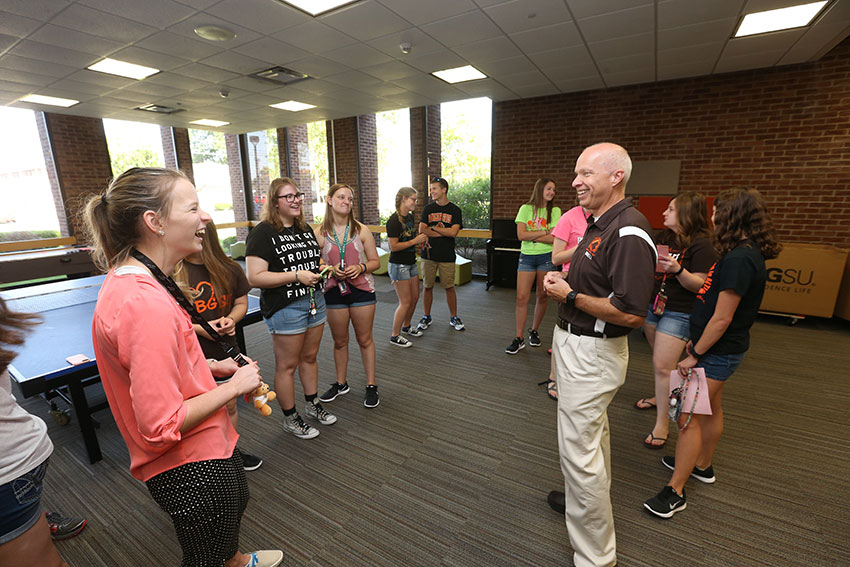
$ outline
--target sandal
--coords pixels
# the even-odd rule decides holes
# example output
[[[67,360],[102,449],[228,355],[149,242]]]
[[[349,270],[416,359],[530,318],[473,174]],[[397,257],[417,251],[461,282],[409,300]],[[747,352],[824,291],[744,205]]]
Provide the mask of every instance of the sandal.
[[[639,410],[647,410],[652,409],[657,407],[656,403],[652,402],[645,398],[642,398],[634,403],[634,407]]]
[[[644,445],[649,449],[655,450],[662,449],[666,443],[667,437],[662,438],[654,436],[652,432],[650,432],[648,441],[646,438],[644,441]],[[656,441],[661,441],[661,444],[655,444]]]
[[[538,385],[547,385],[547,394],[550,399],[557,401],[558,397],[556,382],[553,380],[546,379],[538,383]]]

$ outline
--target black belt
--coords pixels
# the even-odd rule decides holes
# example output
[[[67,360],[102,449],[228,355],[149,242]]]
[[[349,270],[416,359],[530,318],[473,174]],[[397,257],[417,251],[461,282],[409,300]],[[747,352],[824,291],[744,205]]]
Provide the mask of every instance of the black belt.
[[[558,327],[572,334],[579,336],[588,336],[596,338],[616,338],[628,334],[628,331],[617,334],[603,333],[583,329],[572,324],[558,316],[557,323]]]

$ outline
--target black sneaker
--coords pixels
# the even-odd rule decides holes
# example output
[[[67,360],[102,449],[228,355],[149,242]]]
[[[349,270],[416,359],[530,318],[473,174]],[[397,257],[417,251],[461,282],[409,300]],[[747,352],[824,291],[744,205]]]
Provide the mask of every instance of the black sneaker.
[[[516,354],[520,350],[525,349],[525,343],[522,337],[515,337],[510,345],[506,347],[505,352],[512,355]]]
[[[364,406],[368,408],[373,408],[379,405],[380,401],[376,385],[367,385],[365,395],[364,402]]]
[[[49,512],[45,514],[50,530],[52,540],[63,540],[71,538],[79,534],[85,527],[87,522],[84,518],[70,517],[65,517],[58,513],[53,512]]]
[[[644,507],[651,513],[662,518],[670,518],[676,513],[686,508],[686,500],[684,488],[680,497],[672,487],[668,485],[663,488],[655,497],[649,499],[644,503]]]
[[[541,340],[537,331],[533,329],[529,329],[529,338],[528,342],[529,346],[534,347],[540,347],[542,344]]]
[[[424,334],[422,330],[418,327],[408,326],[406,327],[402,326],[401,331],[406,334],[410,336],[416,337],[420,337]]]
[[[695,466],[692,470],[690,476],[704,483],[711,484],[716,481],[712,465],[709,465],[706,469],[701,469]],[[666,456],[662,458],[662,464],[670,470],[675,470],[675,456]]]
[[[400,335],[398,336],[390,336],[390,343],[395,346],[403,348],[408,348],[414,345],[409,341]]]
[[[243,469],[246,471],[252,471],[258,469],[263,463],[262,459],[255,455],[250,454],[240,450],[241,455],[243,463]]]
[[[320,401],[324,403],[328,403],[333,401],[339,396],[347,394],[350,390],[348,383],[342,384],[337,383],[339,382],[334,382],[328,389],[328,390],[319,397]]]
[[[426,329],[431,325],[432,321],[432,317],[430,315],[426,315],[421,318],[421,319],[418,324],[417,328],[420,330],[424,330]]]

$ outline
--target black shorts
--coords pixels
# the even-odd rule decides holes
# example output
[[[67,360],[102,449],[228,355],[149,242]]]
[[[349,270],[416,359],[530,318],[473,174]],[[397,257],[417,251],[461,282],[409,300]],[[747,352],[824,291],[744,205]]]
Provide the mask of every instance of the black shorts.
[[[365,291],[349,285],[350,293],[343,295],[339,292],[339,287],[335,286],[325,292],[326,309],[341,309],[371,305],[376,303],[376,294],[373,292]]]

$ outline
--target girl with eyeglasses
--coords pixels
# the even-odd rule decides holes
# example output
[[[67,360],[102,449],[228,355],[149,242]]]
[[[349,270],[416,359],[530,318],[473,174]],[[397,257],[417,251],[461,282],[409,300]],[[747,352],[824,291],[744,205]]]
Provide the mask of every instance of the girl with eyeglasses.
[[[325,410],[317,398],[318,388],[317,355],[326,319],[325,300],[321,285],[321,253],[314,231],[305,221],[302,207],[304,196],[291,178],[283,177],[271,181],[261,216],[261,222],[249,233],[246,244],[246,263],[248,280],[252,285],[261,289],[261,312],[272,337],[275,357],[275,391],[284,415],[283,429],[301,439],[310,439],[319,435],[318,429],[304,422],[296,410],[294,387],[295,371],[297,367],[304,394],[306,415],[323,425],[331,425],[337,421],[336,417]]]

